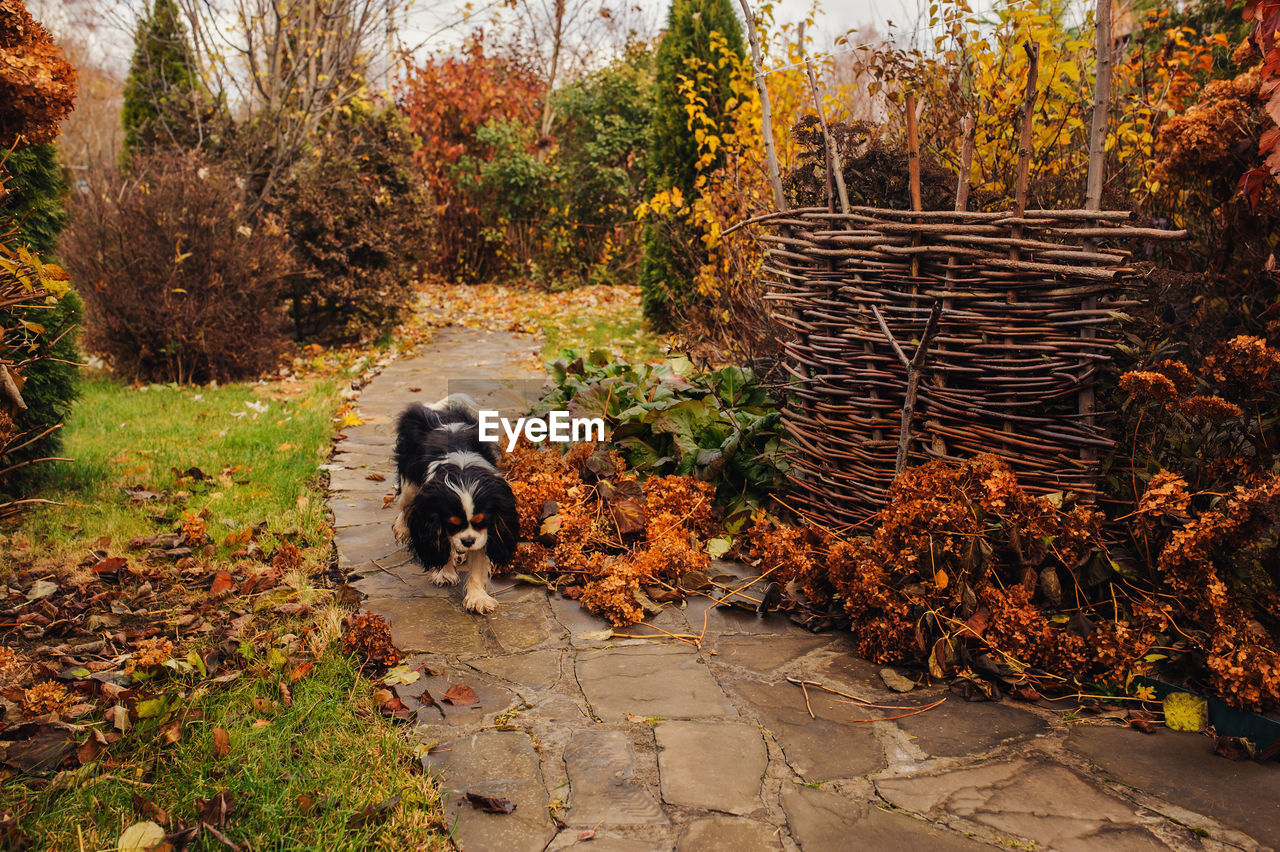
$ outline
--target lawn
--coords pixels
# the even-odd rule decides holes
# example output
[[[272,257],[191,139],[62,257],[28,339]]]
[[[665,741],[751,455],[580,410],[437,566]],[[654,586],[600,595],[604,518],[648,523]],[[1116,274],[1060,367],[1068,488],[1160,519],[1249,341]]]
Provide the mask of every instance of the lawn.
[[[331,583],[332,533],[326,514],[323,464],[341,405],[338,377],[194,387],[134,386],[91,374],[66,432],[65,454],[75,459],[51,469],[43,497],[63,505],[40,506],[3,534],[0,582],[9,585],[11,611],[30,612],[19,593],[42,581],[58,586],[38,606],[57,609],[46,629],[29,623],[3,634],[6,658],[0,662],[5,700],[26,706],[22,675],[40,664],[65,671],[61,716],[73,724],[78,753],[43,778],[0,767],[0,832],[22,832],[36,849],[114,849],[126,827],[150,819],[170,832],[199,825],[226,791],[235,808],[208,824],[242,847],[294,849],[435,848],[444,845],[438,791],[399,728],[377,712],[371,683],[341,647],[342,617]],[[190,553],[174,560],[154,548],[175,533],[195,539]],[[123,558],[126,567],[100,577],[93,572],[104,554]],[[192,849],[225,849],[207,828]],[[78,612],[77,601],[95,602]]]

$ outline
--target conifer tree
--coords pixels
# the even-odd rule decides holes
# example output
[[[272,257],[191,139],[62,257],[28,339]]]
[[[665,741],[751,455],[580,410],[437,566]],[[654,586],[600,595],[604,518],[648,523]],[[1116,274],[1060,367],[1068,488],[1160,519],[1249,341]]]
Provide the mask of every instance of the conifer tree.
[[[730,0],[672,0],[666,30],[656,53],[655,100],[652,122],[653,146],[648,157],[650,193],[679,188],[686,200],[694,198],[699,152],[694,132],[689,126],[685,95],[679,89],[681,76],[689,77],[694,66],[716,69],[700,93],[709,114],[728,122],[724,105],[731,96],[731,69],[723,65],[712,45],[711,33],[719,33],[739,58],[745,55],[742,30]],[[645,314],[659,328],[671,328],[676,312],[692,294],[692,281],[701,251],[695,234],[682,234],[677,222],[650,223],[645,230],[645,252],[639,275]]]
[[[123,92],[124,155],[126,159],[134,152],[158,146],[198,148],[203,141],[201,129],[206,98],[198,76],[195,58],[176,0],[152,0],[136,31],[134,52]]]
[[[83,304],[73,289],[55,303],[21,310],[21,319],[42,329],[41,339],[53,342],[44,357],[24,367],[22,394],[28,409],[16,418],[21,429],[32,438],[67,418],[77,395],[78,363],[77,328],[83,316]],[[9,152],[4,162],[6,195],[0,203],[0,223],[7,222],[16,228],[14,243],[50,259],[67,219],[65,203],[68,190],[54,143],[47,143]],[[6,466],[18,465],[29,460],[58,456],[62,442],[60,431],[54,431],[3,458]],[[22,467],[5,483],[6,490],[22,488],[24,482],[49,470],[44,464]]]

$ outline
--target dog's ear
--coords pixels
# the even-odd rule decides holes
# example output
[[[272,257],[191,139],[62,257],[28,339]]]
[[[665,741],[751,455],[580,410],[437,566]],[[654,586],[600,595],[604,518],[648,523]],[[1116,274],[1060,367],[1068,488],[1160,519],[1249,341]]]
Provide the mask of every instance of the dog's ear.
[[[408,523],[411,552],[425,568],[434,569],[447,565],[452,556],[452,550],[444,523],[447,490],[436,484],[430,484],[415,496],[408,514]]]
[[[487,501],[491,508],[492,516],[486,547],[486,552],[491,562],[497,565],[507,565],[514,557],[519,537],[519,521],[515,498],[509,484],[503,479],[494,479]]]

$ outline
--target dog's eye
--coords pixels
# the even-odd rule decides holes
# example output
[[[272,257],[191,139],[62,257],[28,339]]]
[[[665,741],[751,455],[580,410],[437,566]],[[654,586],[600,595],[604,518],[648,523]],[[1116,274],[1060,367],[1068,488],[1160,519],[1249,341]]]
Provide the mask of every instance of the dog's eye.
[[[452,516],[447,521],[453,526],[460,527],[465,526],[465,521],[462,517],[456,516]]]
[[[471,526],[476,529],[482,529],[486,522],[484,514],[476,514],[471,520]]]

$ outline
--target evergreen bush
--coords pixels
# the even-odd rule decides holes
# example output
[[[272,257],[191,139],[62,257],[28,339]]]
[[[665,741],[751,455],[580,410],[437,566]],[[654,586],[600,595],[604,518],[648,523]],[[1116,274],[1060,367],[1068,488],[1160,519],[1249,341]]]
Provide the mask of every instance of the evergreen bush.
[[[61,430],[48,431],[70,413],[77,395],[79,351],[77,346],[78,328],[83,316],[83,304],[73,289],[59,299],[21,308],[17,315],[29,330],[38,330],[39,339],[22,359],[31,361],[22,368],[22,396],[28,408],[12,417],[18,432],[29,438],[48,433],[5,457],[5,467],[22,464],[6,484],[14,492],[27,490],[47,467],[26,462],[59,455],[62,444]],[[0,219],[13,222],[15,243],[49,259],[67,220],[65,205],[67,187],[54,143],[46,143],[10,153],[3,165],[9,176],[5,184],[6,195],[0,203]]]
[[[158,146],[169,146],[188,149],[200,148],[205,140],[207,122],[211,118],[210,99],[200,82],[194,54],[176,0],[153,0],[139,22],[129,72],[124,85],[122,119],[125,131],[123,156],[126,161],[135,153]]]
[[[669,12],[667,28],[655,56],[655,92],[652,119],[652,146],[649,158],[649,194],[678,188],[688,200],[694,197],[699,151],[694,131],[689,125],[685,94],[680,89],[680,78],[691,76],[690,65],[714,69],[704,80],[705,86],[697,95],[706,101],[705,113],[728,122],[726,103],[731,96],[731,70],[712,46],[711,33],[718,33],[726,39],[729,48],[741,57],[745,55],[741,27],[729,0],[673,0]],[[693,277],[698,265],[699,251],[694,237],[674,223],[649,223],[644,232],[644,255],[639,273],[644,313],[658,328],[672,328],[684,304],[693,296]]]

